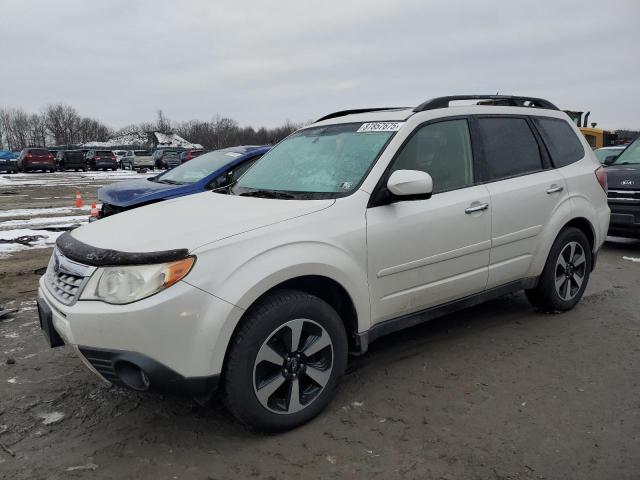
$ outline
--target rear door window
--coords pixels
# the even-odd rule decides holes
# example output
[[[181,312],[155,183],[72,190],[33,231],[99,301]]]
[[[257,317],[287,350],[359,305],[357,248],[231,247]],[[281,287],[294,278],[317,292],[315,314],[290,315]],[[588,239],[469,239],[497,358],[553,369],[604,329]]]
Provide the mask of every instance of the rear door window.
[[[484,148],[485,166],[485,180],[492,181],[526,174],[542,170],[543,164],[538,143],[526,119],[517,117],[479,117],[478,126]]]
[[[584,157],[584,149],[575,132],[566,121],[560,119],[552,118],[533,117],[533,121],[539,131],[551,157],[553,163],[556,168],[564,167],[577,161]]]

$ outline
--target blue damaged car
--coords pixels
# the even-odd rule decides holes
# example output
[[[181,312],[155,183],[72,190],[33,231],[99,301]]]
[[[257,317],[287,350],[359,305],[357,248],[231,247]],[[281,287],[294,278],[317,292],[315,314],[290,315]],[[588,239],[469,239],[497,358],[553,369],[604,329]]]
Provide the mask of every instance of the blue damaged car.
[[[204,154],[159,175],[145,179],[118,182],[98,189],[98,198],[102,205],[97,218],[103,218],[123,211],[169,199],[225,187],[233,183],[265,153],[272,147],[266,146],[237,146],[214,151]]]

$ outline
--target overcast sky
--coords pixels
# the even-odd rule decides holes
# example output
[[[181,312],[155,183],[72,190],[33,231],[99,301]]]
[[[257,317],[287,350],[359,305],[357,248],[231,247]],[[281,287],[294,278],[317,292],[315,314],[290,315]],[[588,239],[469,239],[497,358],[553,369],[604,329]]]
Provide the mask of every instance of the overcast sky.
[[[114,128],[155,118],[159,108],[172,120],[211,119],[216,113],[236,119],[242,125],[275,126],[287,120],[311,120],[331,111],[365,106],[412,106],[434,96],[468,93],[522,94],[545,97],[564,109],[591,110],[591,119],[604,128],[640,127],[640,0],[520,1],[379,1],[325,0],[309,1],[119,0],[42,0],[0,0],[0,107],[20,107],[36,112],[48,103],[64,102],[75,106],[82,115],[98,118]]]

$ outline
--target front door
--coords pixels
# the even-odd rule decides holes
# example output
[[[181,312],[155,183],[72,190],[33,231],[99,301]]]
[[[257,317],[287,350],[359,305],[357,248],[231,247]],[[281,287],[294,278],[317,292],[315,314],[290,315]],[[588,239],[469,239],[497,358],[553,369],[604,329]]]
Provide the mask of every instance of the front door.
[[[486,287],[490,248],[491,209],[488,188],[475,184],[473,156],[467,120],[463,118],[438,121],[418,128],[393,162],[389,173],[401,169],[425,171],[432,176],[434,189],[431,199],[399,201],[369,208],[366,215],[367,223],[368,274],[372,306],[372,324],[418,311],[472,294],[482,292]]]

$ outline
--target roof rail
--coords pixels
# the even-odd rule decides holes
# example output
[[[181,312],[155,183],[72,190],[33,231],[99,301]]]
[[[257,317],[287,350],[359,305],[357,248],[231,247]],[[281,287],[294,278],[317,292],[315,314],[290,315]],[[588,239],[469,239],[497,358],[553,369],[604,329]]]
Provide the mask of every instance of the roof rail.
[[[441,108],[448,108],[450,101],[465,100],[487,100],[481,103],[485,105],[496,105],[522,107],[550,109],[553,110],[560,110],[554,104],[544,99],[532,97],[501,95],[458,95],[454,96],[448,96],[433,98],[419,105],[412,110],[418,112]]]
[[[324,116],[315,121],[314,124],[321,121],[339,117],[354,114],[388,110],[403,109],[410,108],[408,107],[377,107],[375,108],[367,108],[346,110],[334,112]]]

